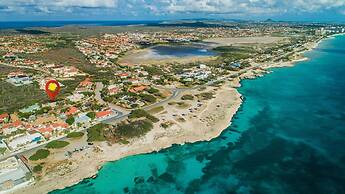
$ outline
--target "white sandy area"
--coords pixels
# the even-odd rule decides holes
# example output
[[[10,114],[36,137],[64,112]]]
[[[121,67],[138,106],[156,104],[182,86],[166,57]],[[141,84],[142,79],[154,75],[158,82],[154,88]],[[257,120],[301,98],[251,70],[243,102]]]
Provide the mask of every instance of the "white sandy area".
[[[217,45],[218,46],[222,46],[239,45],[258,44],[270,44],[275,43],[286,40],[288,38],[284,37],[280,37],[264,36],[261,36],[257,37],[241,37],[223,38],[216,38],[208,39],[204,40],[204,42],[213,43]]]
[[[210,61],[216,59],[216,57],[214,56],[192,56],[178,57],[171,55],[160,55],[151,48],[147,48],[143,49],[130,51],[124,56],[119,59],[119,63],[124,65],[127,64],[141,65],[150,64],[156,64],[156,65],[172,63],[178,63],[183,64],[187,63],[204,62]]]

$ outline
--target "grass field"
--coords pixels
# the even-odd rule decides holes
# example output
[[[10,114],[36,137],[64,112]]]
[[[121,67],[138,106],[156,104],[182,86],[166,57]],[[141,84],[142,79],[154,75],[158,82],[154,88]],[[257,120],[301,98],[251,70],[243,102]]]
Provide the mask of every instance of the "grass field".
[[[57,140],[49,142],[46,146],[46,148],[51,149],[57,149],[65,147],[70,144],[69,143],[69,142],[64,141],[60,141]]]
[[[42,53],[38,53],[29,55],[27,55],[28,58],[36,60],[42,60],[47,63],[63,64],[68,65],[74,66],[86,73],[92,74],[97,68],[88,61],[83,54],[76,49],[73,45],[67,45],[66,47],[60,48],[55,48]]]
[[[84,136],[84,133],[82,132],[72,132],[68,134],[67,137],[68,138],[80,138]]]
[[[43,90],[40,90],[38,85],[37,84],[33,84],[24,86],[17,87],[3,80],[0,80],[0,112],[11,112],[16,111],[21,108],[32,105],[36,103],[44,103],[48,102],[48,99],[46,95]]]
[[[29,160],[35,161],[47,158],[50,154],[50,151],[45,149],[40,149],[36,151],[36,153],[29,157]]]

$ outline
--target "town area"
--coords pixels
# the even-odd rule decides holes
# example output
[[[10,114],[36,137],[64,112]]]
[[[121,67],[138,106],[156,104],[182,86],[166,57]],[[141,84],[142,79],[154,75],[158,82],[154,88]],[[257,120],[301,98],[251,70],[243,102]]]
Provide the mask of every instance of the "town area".
[[[251,78],[270,72],[270,68],[289,64],[306,59],[303,53],[314,48],[323,39],[331,35],[345,32],[345,26],[316,24],[264,23],[232,24],[227,26],[222,25],[195,27],[120,27],[113,27],[113,31],[96,27],[96,32],[91,27],[74,30],[67,28],[48,28],[24,31],[4,30],[0,33],[0,191],[10,191],[30,185],[42,185],[58,177],[73,176],[78,180],[85,178],[99,166],[89,166],[94,168],[82,174],[74,174],[82,166],[81,159],[91,158],[99,164],[111,158],[104,156],[110,148],[119,148],[121,157],[137,153],[130,149],[144,142],[158,142],[181,143],[191,135],[204,139],[196,134],[211,138],[219,132],[208,135],[207,127],[212,128],[215,122],[221,123],[220,128],[224,129],[241,104],[242,99],[236,89],[240,84],[240,79]],[[166,59],[164,54],[155,59],[130,61],[124,59],[134,57],[138,51],[151,52],[158,48],[170,49],[171,47],[185,49],[208,54],[197,54],[185,56],[171,54]],[[45,84],[50,80],[57,80],[62,89],[55,101],[50,101],[45,92]],[[44,192],[61,187],[62,182],[48,187],[42,186]],[[205,125],[205,130],[201,133],[189,130]],[[230,108],[224,100],[227,96],[235,102]],[[158,150],[169,145],[158,145],[151,150]],[[144,149],[141,153],[148,151]]]

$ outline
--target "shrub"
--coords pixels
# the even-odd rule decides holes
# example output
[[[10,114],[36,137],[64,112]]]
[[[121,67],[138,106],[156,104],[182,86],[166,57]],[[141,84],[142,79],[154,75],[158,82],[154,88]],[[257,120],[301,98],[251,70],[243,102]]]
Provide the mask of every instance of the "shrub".
[[[142,109],[138,109],[131,111],[131,112],[129,116],[130,119],[137,118],[146,117],[148,113],[144,110]]]
[[[192,95],[184,95],[180,98],[183,100],[193,100],[194,98],[194,96]]]
[[[96,113],[94,112],[90,112],[85,115],[88,116],[90,119],[94,120],[96,117]]]
[[[139,121],[135,121],[128,124],[124,124],[124,123],[118,125],[115,131],[116,136],[120,138],[130,138],[139,137],[144,135],[148,132],[153,128],[153,125],[151,121],[149,120],[137,120]]]
[[[106,140],[104,134],[104,129],[108,127],[108,125],[100,123],[101,124],[98,124],[88,129],[87,130],[88,134],[87,132],[88,139],[86,140],[89,142],[100,141],[104,141]]]
[[[154,103],[158,100],[153,96],[148,94],[141,94],[140,97],[145,101],[150,103]]]
[[[67,137],[68,138],[79,138],[83,136],[85,134],[82,132],[72,132],[68,134]]]
[[[40,149],[36,151],[36,153],[29,157],[29,160],[35,161],[47,158],[50,154],[50,151],[45,149]]]
[[[39,164],[39,165],[34,166],[33,168],[33,172],[36,173],[40,173],[41,172],[43,167]]]
[[[150,88],[146,91],[152,94],[158,93],[159,91],[159,90],[154,88]]]
[[[133,110],[128,117],[129,119],[142,118],[144,117],[152,121],[153,122],[158,122],[159,120],[159,119],[149,114],[149,113],[142,109],[135,109],[137,110]]]
[[[214,94],[210,92],[204,92],[206,93],[202,93],[198,94],[198,97],[202,98],[204,100],[209,100],[215,97],[213,96]]]
[[[0,155],[4,154],[7,149],[8,148],[2,147],[0,149]]]
[[[53,149],[57,149],[65,147],[70,144],[68,143],[70,142],[56,140],[54,141],[52,141],[47,144],[46,148]]]
[[[70,117],[66,119],[66,123],[70,125],[74,125],[73,124],[75,121],[74,117]]]

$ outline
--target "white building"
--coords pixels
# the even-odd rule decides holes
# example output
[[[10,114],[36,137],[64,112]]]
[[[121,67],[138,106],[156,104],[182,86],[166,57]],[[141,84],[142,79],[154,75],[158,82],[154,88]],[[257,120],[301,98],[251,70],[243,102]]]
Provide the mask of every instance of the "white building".
[[[68,99],[73,102],[77,102],[81,101],[84,97],[84,95],[82,94],[76,93],[78,94],[74,94],[72,95],[67,97],[67,99]]]
[[[26,146],[35,144],[39,141],[43,139],[44,139],[40,133],[35,133],[33,134],[26,134],[16,137],[8,142],[8,146],[13,150],[17,150],[19,148],[23,146]]]
[[[23,163],[22,161],[18,160],[14,157],[12,157],[7,159],[0,162],[0,191],[5,191],[12,188],[17,185],[22,184],[29,181],[28,179],[31,179],[26,175],[31,172],[27,169],[27,168]]]

